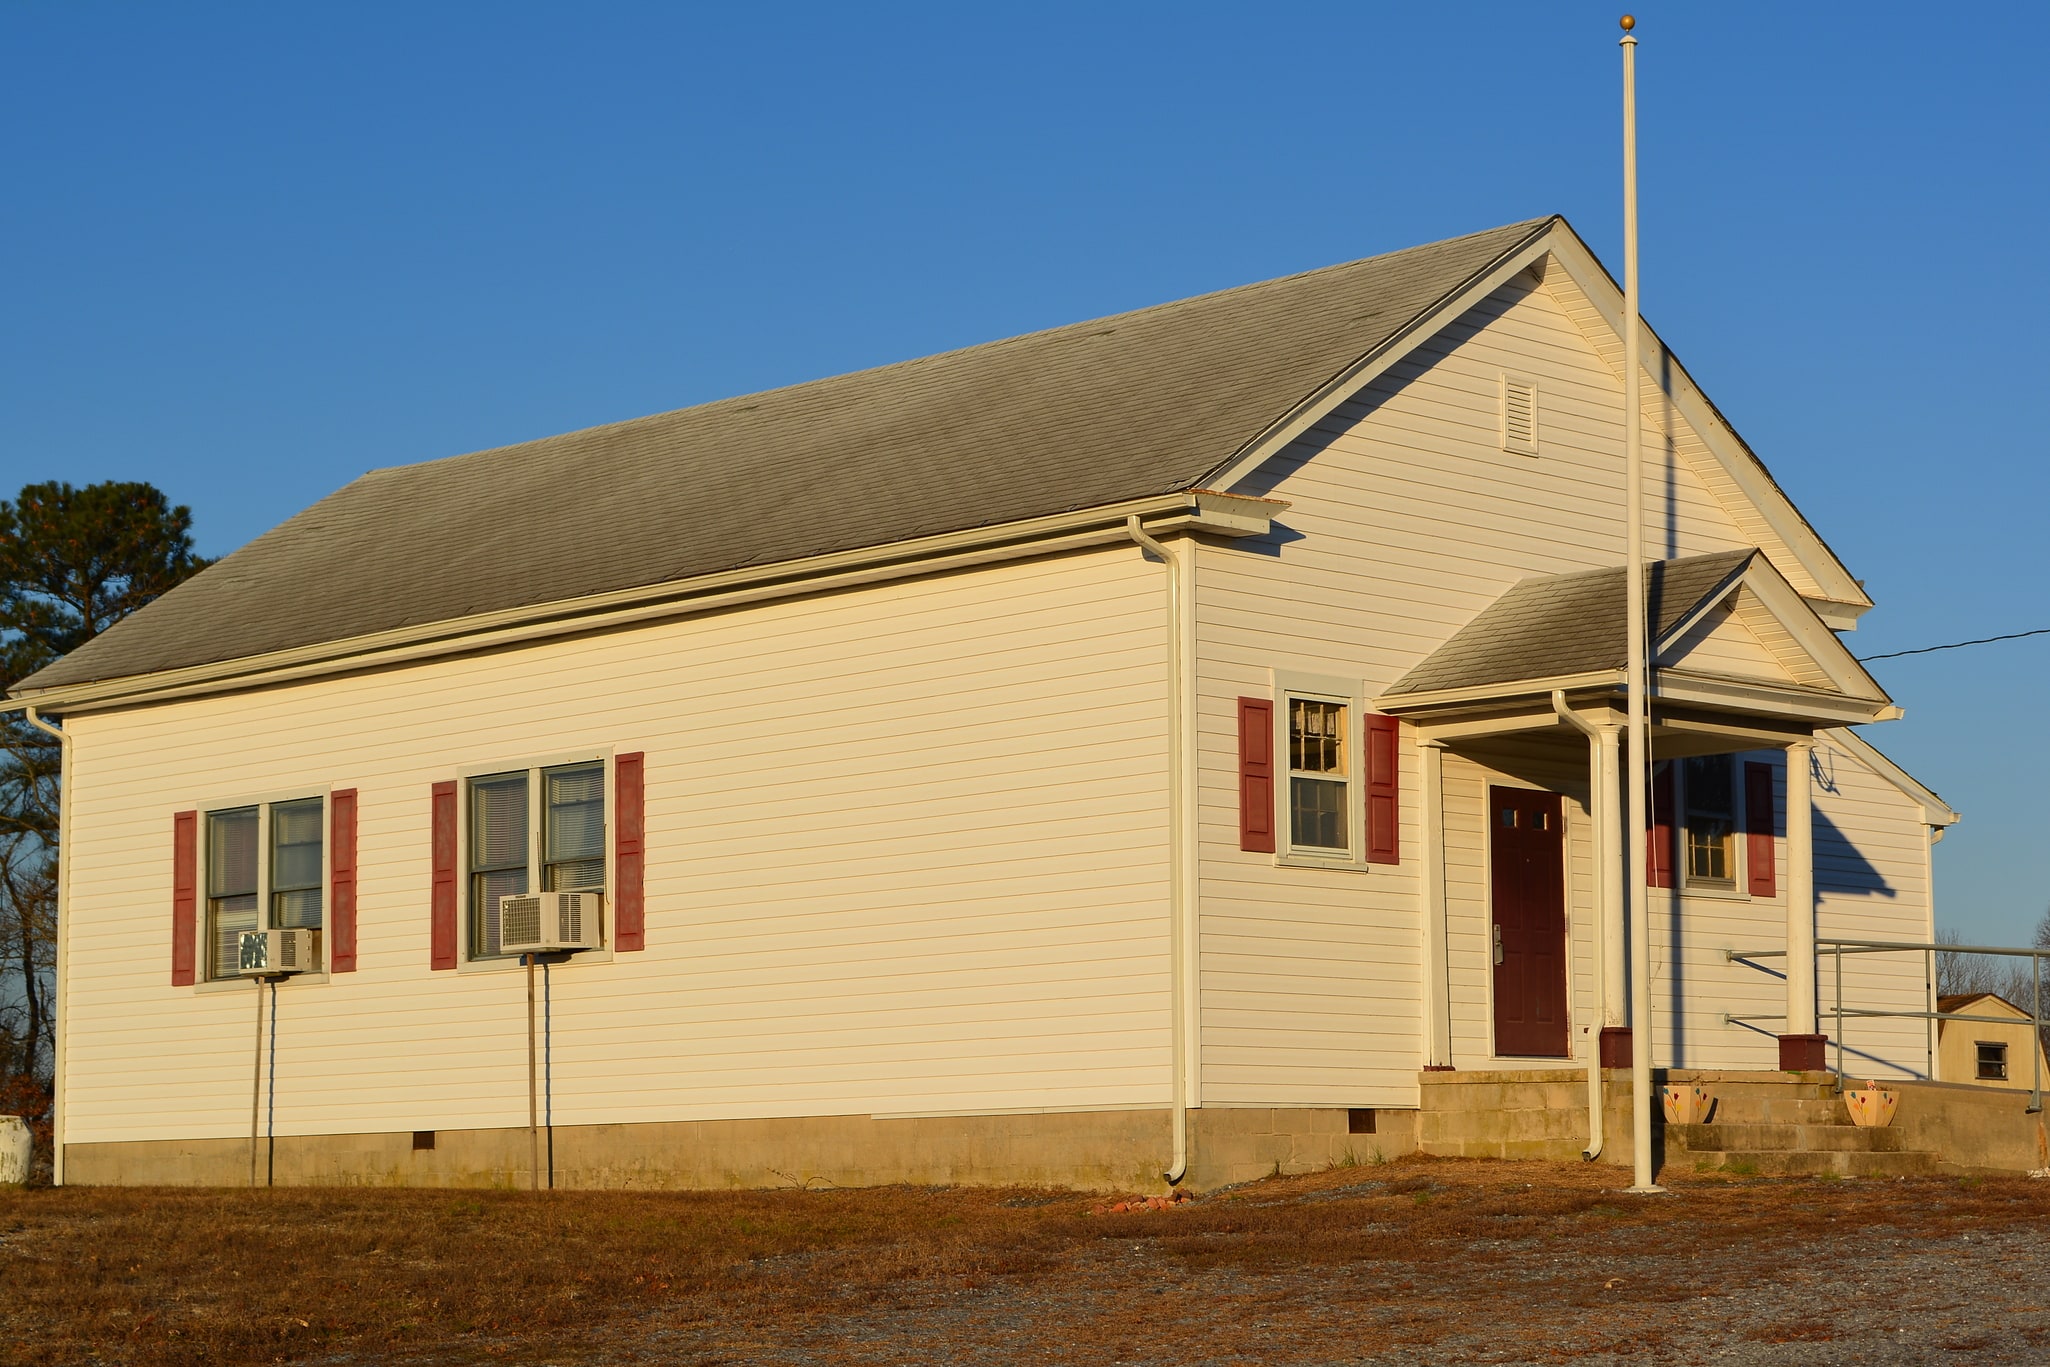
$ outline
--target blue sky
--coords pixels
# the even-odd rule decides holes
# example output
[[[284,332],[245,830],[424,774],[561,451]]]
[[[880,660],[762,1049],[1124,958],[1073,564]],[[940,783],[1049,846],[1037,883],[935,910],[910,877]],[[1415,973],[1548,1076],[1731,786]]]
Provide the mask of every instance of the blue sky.
[[[195,509],[203,549],[222,554],[366,469],[456,453],[939,350],[1322,265],[1557,210],[1619,265],[1616,5],[1210,5],[692,7],[672,4],[15,5],[0,13],[5,289],[0,306],[0,493],[37,478],[151,480]],[[2050,625],[2045,595],[2047,207],[2050,107],[2040,84],[2050,7],[1990,4],[1951,24],[1907,5],[1649,4],[1640,12],[1645,312],[1881,604],[1851,641],[1864,654]],[[1937,854],[1943,920],[1979,938],[2023,938],[2050,900],[2044,638],[1875,665],[1909,716],[1871,736],[1967,815]]]

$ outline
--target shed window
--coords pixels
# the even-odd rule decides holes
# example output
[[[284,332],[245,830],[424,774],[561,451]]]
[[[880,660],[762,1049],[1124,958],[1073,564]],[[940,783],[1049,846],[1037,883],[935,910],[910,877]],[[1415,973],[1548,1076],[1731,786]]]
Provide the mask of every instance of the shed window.
[[[605,766],[601,761],[547,768],[513,771],[471,779],[468,786],[469,953],[472,959],[501,955],[501,899],[530,892],[602,889],[606,875]],[[538,812],[531,799],[534,793],[541,794]]]
[[[2004,1080],[2008,1079],[2007,1047],[2006,1043],[1978,1041],[1976,1045],[1976,1077],[1982,1080]]]
[[[323,924],[325,799],[316,797],[285,802],[256,804],[206,814],[207,974],[211,979],[237,976],[239,934],[248,930],[298,928],[320,931]]]
[[[1288,742],[1290,778],[1291,843],[1293,847],[1340,852],[1349,849],[1347,726],[1348,706],[1339,702],[1291,696],[1288,700]]]

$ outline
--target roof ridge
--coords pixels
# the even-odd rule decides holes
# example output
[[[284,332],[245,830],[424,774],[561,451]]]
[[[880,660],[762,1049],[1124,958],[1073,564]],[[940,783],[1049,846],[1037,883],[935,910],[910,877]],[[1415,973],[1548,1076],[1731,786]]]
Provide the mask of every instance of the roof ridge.
[[[982,353],[1148,315],[1158,316],[1230,295],[1251,293],[1474,239],[1521,229],[1533,231],[1560,219],[1562,215],[1551,214],[1363,257],[1067,323],[849,371],[844,371],[671,409],[399,465],[372,467],[359,480],[489,456],[572,438],[585,437],[690,413],[719,411],[786,394],[933,364],[973,353]]]

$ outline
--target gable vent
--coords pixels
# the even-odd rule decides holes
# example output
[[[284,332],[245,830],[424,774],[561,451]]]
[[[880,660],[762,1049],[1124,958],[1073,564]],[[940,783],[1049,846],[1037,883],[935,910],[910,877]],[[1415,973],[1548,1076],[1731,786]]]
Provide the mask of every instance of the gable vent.
[[[1501,405],[1500,426],[1502,448],[1509,452],[1528,455],[1538,455],[1538,392],[1534,383],[1503,375],[1501,382]]]

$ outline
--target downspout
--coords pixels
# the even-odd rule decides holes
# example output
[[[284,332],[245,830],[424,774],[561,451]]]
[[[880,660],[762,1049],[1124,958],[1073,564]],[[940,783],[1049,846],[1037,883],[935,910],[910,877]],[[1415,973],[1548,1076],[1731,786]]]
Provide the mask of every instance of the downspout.
[[[1169,764],[1170,881],[1170,969],[1172,1128],[1173,1157],[1163,1176],[1171,1186],[1180,1183],[1189,1167],[1189,1127],[1187,1047],[1189,1033],[1185,1015],[1188,992],[1186,957],[1191,937],[1189,907],[1193,883],[1184,861],[1194,848],[1184,825],[1193,808],[1185,788],[1185,687],[1192,677],[1186,661],[1188,638],[1183,615],[1182,563],[1177,555],[1143,529],[1137,513],[1127,517],[1126,528],[1132,541],[1164,563],[1166,571],[1170,667]]]
[[[1603,1020],[1602,1004],[1605,1000],[1603,918],[1599,906],[1594,918],[1593,954],[1594,1002],[1587,1046],[1588,1074],[1587,1078],[1589,1143],[1582,1153],[1585,1161],[1595,1161],[1604,1149],[1604,1099],[1600,1060],[1600,1033]],[[1590,809],[1594,814],[1595,863],[1597,872],[1597,898],[1599,902],[1601,881],[1606,877],[1608,815],[1598,810],[1601,787],[1599,729],[1568,707],[1563,690],[1552,690],[1551,701],[1556,715],[1588,737],[1590,762]]]
[[[65,976],[67,957],[65,948],[69,927],[68,900],[71,803],[63,789],[72,777],[73,767],[71,738],[66,731],[45,721],[33,705],[24,706],[25,717],[31,726],[56,738],[60,747],[60,771],[59,842],[56,890],[56,928],[52,1070],[52,1185],[64,1185],[65,1126],[64,1122],[66,1025],[68,994]]]

